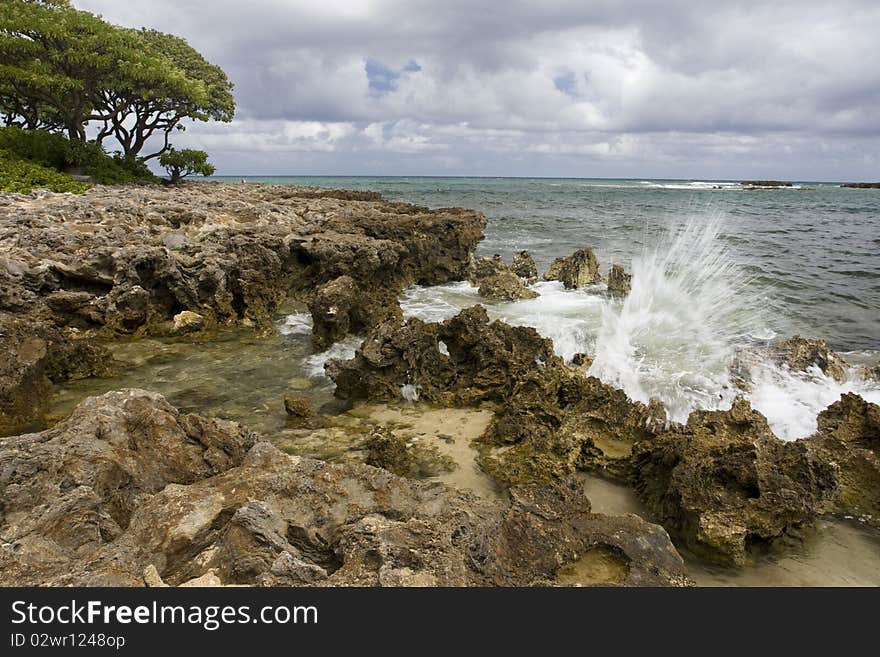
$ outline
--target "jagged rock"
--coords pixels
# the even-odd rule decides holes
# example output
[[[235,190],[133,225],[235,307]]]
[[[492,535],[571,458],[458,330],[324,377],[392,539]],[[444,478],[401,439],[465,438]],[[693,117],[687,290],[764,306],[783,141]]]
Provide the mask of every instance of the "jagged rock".
[[[40,326],[37,337],[42,341],[51,332],[44,357],[37,342],[0,344],[4,351],[23,355],[17,368],[22,377],[20,392],[7,392],[0,402],[0,433],[40,417],[50,390],[40,371],[48,366],[53,382],[97,372],[101,351],[82,340],[70,340],[60,330],[84,337],[210,335],[222,326],[240,324],[261,331],[273,330],[274,312],[289,295],[312,308],[316,344],[323,349],[349,332],[361,332],[383,320],[402,317],[397,297],[407,284],[437,284],[464,278],[473,251],[487,222],[481,213],[457,208],[436,210],[400,203],[389,203],[372,193],[276,186],[233,184],[186,184],[171,186],[95,186],[85,194],[2,195],[0,207],[0,311]]]
[[[335,394],[340,398],[354,400],[388,401],[400,398],[402,385],[414,385],[418,391],[420,399],[445,405],[463,405],[486,401],[503,401],[520,379],[541,368],[550,367],[560,371],[566,369],[561,359],[554,354],[551,341],[542,337],[532,328],[511,326],[499,321],[490,321],[484,307],[478,305],[461,311],[457,316],[442,323],[430,324],[412,317],[403,324],[389,322],[381,325],[369,334],[350,361],[330,360],[325,368],[337,386]],[[440,342],[445,345],[447,354],[441,351]]]
[[[629,478],[632,444],[650,437],[665,426],[665,411],[660,403],[655,401],[649,406],[630,400],[625,393],[596,379],[570,370],[563,374],[545,378],[541,384],[535,379],[520,387],[506,401],[481,439],[489,448],[481,454],[479,461],[482,468],[503,486],[546,481],[580,470],[595,471],[625,480]]]
[[[370,334],[350,361],[330,360],[325,369],[336,384],[336,396],[350,400],[390,401],[400,398],[402,386],[414,386],[422,400],[443,405],[467,405],[490,402],[497,406],[495,417],[481,440],[485,450],[479,461],[484,470],[504,486],[545,481],[571,473],[576,469],[601,469],[624,477],[631,443],[644,437],[653,425],[665,422],[665,413],[628,400],[624,393],[570,368],[554,353],[552,342],[528,327],[512,327],[499,321],[491,322],[483,306],[475,306],[444,322],[433,325],[414,318],[403,324],[385,323]],[[441,341],[446,346],[446,354],[440,348]]]
[[[484,299],[506,301],[536,298],[540,295],[526,286],[518,275],[511,271],[501,258],[497,255],[490,258],[486,257],[475,259],[471,265],[469,276],[471,284],[478,288],[478,292]]]
[[[205,328],[205,318],[200,314],[190,311],[182,311],[173,317],[173,322],[172,335],[180,335],[198,332]]]
[[[626,272],[623,266],[616,264],[611,267],[608,276],[608,290],[613,294],[620,296],[626,296],[631,290],[632,275]]]
[[[751,549],[770,542],[809,523],[838,491],[838,467],[816,456],[802,441],[784,443],[773,435],[764,416],[753,410],[747,401],[739,397],[729,411],[694,411],[685,426],[676,425],[669,430],[635,443],[631,460],[632,475],[636,491],[657,519],[695,553],[721,564],[741,565],[749,562]]]
[[[828,348],[824,340],[818,339],[808,339],[797,336],[774,344],[776,358],[778,362],[785,364],[793,370],[804,371],[815,365],[826,375],[840,382],[847,380],[847,370],[848,365],[844,359]]]
[[[238,584],[273,586],[396,585],[533,585],[587,583],[631,585],[688,585],[682,561],[663,529],[633,516],[608,517],[592,513],[581,483],[572,480],[512,489],[510,501],[490,501],[434,483],[407,480],[371,466],[332,464],[287,455],[232,423],[180,415],[158,395],[132,389],[85,400],[68,420],[47,432],[0,440],[0,459],[4,504],[0,524],[0,585],[218,586]],[[615,568],[599,567],[590,559],[597,551],[614,557]]]
[[[300,424],[308,424],[314,417],[314,413],[310,401],[302,397],[297,397],[286,395],[283,400],[285,411],[289,419],[295,423]]]
[[[439,475],[444,472],[450,472],[456,469],[457,465],[450,457],[443,455],[433,446],[419,444],[414,440],[411,444],[407,438],[389,429],[380,427],[373,430],[364,445],[367,451],[366,463],[375,467],[381,467],[399,476],[420,479]]]
[[[511,271],[526,282],[526,284],[531,284],[537,281],[538,275],[537,266],[529,251],[524,250],[514,254],[511,267]]]
[[[263,329],[271,327],[274,311],[289,293],[308,303],[319,286],[349,275],[358,283],[358,302],[397,306],[397,295],[409,283],[435,284],[464,278],[472,251],[483,234],[486,219],[479,213],[458,208],[434,210],[406,204],[384,202],[377,194],[280,186],[232,184],[184,184],[175,186],[95,186],[84,195],[48,194],[39,198],[8,194],[0,214],[0,310],[23,313],[43,321],[106,335],[170,335],[176,331],[173,318],[186,311],[201,314],[207,331],[229,323],[244,323]]]
[[[814,436],[803,441],[809,445],[823,462],[836,463],[839,468],[840,491],[830,504],[830,510],[843,515],[852,516],[876,527],[880,527],[880,407],[852,393],[846,393],[836,402],[820,413],[817,420],[818,430]]]
[[[601,281],[598,261],[591,248],[584,248],[565,258],[556,258],[544,276],[544,280],[557,280],[562,281],[566,289],[574,289],[597,283]]]
[[[112,359],[106,350],[84,340],[73,340],[67,337],[63,331],[48,325],[15,317],[5,313],[0,313],[0,350],[4,354],[0,364],[0,436],[41,422],[43,414],[47,411],[53,388],[52,383],[91,376],[102,376],[108,374]]]
[[[592,365],[593,361],[592,357],[585,353],[580,352],[573,355],[570,364],[582,372],[586,373]]]

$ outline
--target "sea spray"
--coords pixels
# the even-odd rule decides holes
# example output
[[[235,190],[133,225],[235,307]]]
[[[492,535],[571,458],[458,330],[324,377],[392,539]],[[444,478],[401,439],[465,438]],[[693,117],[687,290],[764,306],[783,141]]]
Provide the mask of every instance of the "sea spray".
[[[756,296],[749,289],[744,273],[731,256],[720,234],[722,223],[720,216],[695,218],[661,238],[653,249],[646,249],[633,262],[632,290],[622,304],[610,302],[603,307],[601,328],[597,334],[594,361],[588,373],[624,390],[631,398],[646,402],[653,397],[664,401],[670,420],[685,421],[691,410],[728,408],[735,394],[730,378],[729,368],[736,346],[761,323]]]

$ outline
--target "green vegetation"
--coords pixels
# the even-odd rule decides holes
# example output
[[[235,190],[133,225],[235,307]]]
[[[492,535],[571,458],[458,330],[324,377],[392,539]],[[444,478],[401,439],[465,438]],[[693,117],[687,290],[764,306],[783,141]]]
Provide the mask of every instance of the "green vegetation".
[[[28,161],[45,168],[51,168],[61,172],[74,170],[92,178],[97,182],[103,184],[119,184],[141,182],[157,182],[156,178],[149,170],[145,164],[137,160],[127,160],[122,157],[108,155],[100,145],[93,141],[85,142],[70,140],[63,135],[50,133],[44,130],[26,130],[12,126],[0,129],[0,148],[16,159]]]
[[[208,154],[203,151],[188,149],[179,150],[171,149],[160,156],[160,164],[168,171],[170,180],[173,183],[184,177],[194,174],[209,176],[215,172],[215,167],[207,162]]]
[[[147,29],[135,30],[112,25],[93,14],[75,9],[68,0],[0,0],[0,125],[0,149],[6,150],[5,162],[29,161],[43,168],[82,173],[107,184],[155,180],[145,163],[172,151],[171,135],[185,129],[185,121],[231,121],[235,111],[232,86],[223,70],[207,61],[182,38]],[[194,158],[177,169],[177,177],[213,170],[205,158]],[[105,149],[115,147],[116,155],[109,155]],[[182,150],[177,154],[201,152]]]
[[[51,168],[42,166],[36,163],[18,158],[4,150],[0,150],[0,191],[5,192],[30,193],[35,188],[45,189],[55,192],[63,192],[82,193],[92,186],[88,183],[78,181],[68,175]]]

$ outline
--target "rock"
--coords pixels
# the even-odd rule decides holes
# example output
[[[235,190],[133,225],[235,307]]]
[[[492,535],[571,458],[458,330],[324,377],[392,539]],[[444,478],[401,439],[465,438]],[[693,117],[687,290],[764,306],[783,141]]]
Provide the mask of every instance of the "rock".
[[[349,311],[368,321],[371,314],[359,306],[398,308],[397,295],[410,283],[437,284],[465,277],[471,253],[482,236],[486,218],[479,213],[459,208],[434,210],[406,204],[384,202],[378,194],[281,186],[222,184],[209,186],[187,183],[174,186],[95,186],[84,195],[50,194],[37,198],[9,194],[0,212],[0,309],[103,336],[175,334],[182,327],[172,319],[187,311],[203,316],[205,331],[229,324],[251,325],[260,330],[271,330],[274,311],[289,294],[304,302],[312,301],[318,288],[345,275],[357,281],[358,295]]]
[[[742,565],[748,563],[751,551],[811,522],[838,490],[838,467],[819,458],[801,441],[784,443],[773,435],[764,416],[752,409],[747,401],[739,397],[729,411],[694,411],[685,426],[678,425],[634,445],[631,463],[634,488],[657,520],[691,550],[705,558],[724,565]]]
[[[179,313],[173,317],[173,322],[172,335],[180,335],[192,333],[200,331],[205,328],[205,319],[201,314],[186,310]]]
[[[478,258],[473,261],[469,273],[469,279],[472,285],[478,288],[480,296],[489,300],[509,301],[513,300],[537,298],[540,294],[526,287],[518,275],[511,271],[501,258],[497,255],[490,258]]]
[[[740,184],[747,187],[754,188],[768,188],[793,187],[791,182],[771,180],[748,180],[746,181],[741,181]]]
[[[562,281],[566,289],[574,289],[601,282],[598,261],[591,248],[583,248],[566,258],[558,258],[552,263],[550,269],[544,274],[544,280],[557,280]]]
[[[852,393],[846,393],[836,402],[818,415],[818,432],[813,436],[803,441],[814,451],[822,462],[836,463],[839,468],[839,492],[830,504],[829,510],[842,515],[855,517],[875,527],[880,527],[880,407]]]
[[[806,339],[798,336],[774,344],[774,354],[776,361],[798,371],[807,371],[810,367],[817,366],[823,373],[839,382],[847,381],[847,371],[848,365],[844,359],[828,348],[824,340],[818,339]]]
[[[372,431],[365,443],[367,454],[365,462],[369,465],[383,468],[399,476],[420,479],[436,476],[444,472],[450,472],[456,469],[457,465],[451,458],[440,453],[435,446],[422,445],[414,441],[410,443],[406,437],[397,434],[392,430],[380,427]]]
[[[108,374],[113,361],[108,352],[86,340],[73,340],[62,331],[52,326],[0,312],[0,350],[5,355],[0,362],[0,436],[40,423],[48,407],[54,383],[91,376],[103,376]]]
[[[149,588],[164,588],[168,586],[162,579],[154,565],[150,563],[144,570],[143,577],[145,585]]]
[[[580,352],[575,354],[574,354],[571,360],[571,365],[580,371],[585,373],[592,366],[593,358],[587,354]]]
[[[621,265],[616,264],[611,267],[608,276],[608,291],[617,296],[625,296],[630,293],[631,287],[632,275],[627,273]]]
[[[538,273],[536,263],[528,251],[524,250],[514,254],[511,269],[511,271],[526,282],[526,284],[531,284],[537,281]]]
[[[313,320],[313,340],[317,349],[324,350],[350,333],[362,334],[369,328],[389,319],[402,319],[402,313],[396,299],[389,299],[364,290],[361,286],[357,285],[352,277],[346,275],[337,278],[319,287],[313,300],[308,304]]]
[[[309,400],[301,397],[284,396],[284,407],[287,414],[290,418],[301,421],[306,421],[312,418],[314,414]]]
[[[663,529],[632,516],[619,518],[593,514],[581,485],[573,479],[511,490],[510,501],[485,500],[435,483],[407,480],[370,466],[333,464],[287,455],[231,423],[177,414],[159,395],[130,390],[85,400],[68,421],[47,432],[1,440],[0,453],[4,505],[0,521],[0,585],[216,586],[220,585],[305,586],[382,585],[453,586],[577,584],[688,585],[682,561]],[[614,557],[614,568],[591,558],[597,551]],[[209,452],[224,452],[222,463]]]
[[[872,189],[880,189],[880,182],[864,182],[860,183],[845,183],[840,185],[840,187],[845,188]]]
[[[325,369],[336,384],[336,396],[349,400],[389,401],[400,399],[403,386],[414,386],[423,401],[447,406],[492,403],[498,408],[494,418],[482,439],[481,467],[503,486],[540,482],[567,475],[577,469],[599,469],[626,477],[631,443],[645,437],[657,423],[664,425],[666,413],[629,401],[625,394],[568,366],[554,353],[552,342],[528,327],[512,327],[499,321],[491,322],[483,306],[475,306],[444,322],[432,324],[413,318],[402,324],[386,323],[370,333],[351,361],[330,360]],[[440,349],[441,341],[446,347],[446,354]]]
[[[431,324],[412,318],[401,324],[390,322],[381,325],[371,332],[350,361],[330,360],[325,367],[337,387],[335,394],[340,398],[352,400],[388,401],[401,398],[401,386],[412,385],[418,389],[420,400],[446,405],[464,405],[487,401],[503,401],[519,380],[544,367],[549,367],[556,371],[567,370],[559,357],[554,354],[551,341],[540,336],[534,329],[526,327],[512,327],[500,321],[490,321],[484,307],[478,305],[461,311],[457,316],[441,323]],[[441,341],[447,353],[441,352]]]

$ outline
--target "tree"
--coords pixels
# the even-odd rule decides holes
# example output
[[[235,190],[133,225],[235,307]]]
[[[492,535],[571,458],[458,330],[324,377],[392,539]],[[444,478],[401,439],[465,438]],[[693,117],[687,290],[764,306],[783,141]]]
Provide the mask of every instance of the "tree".
[[[215,171],[215,167],[207,162],[208,154],[203,151],[188,149],[176,150],[172,148],[160,155],[159,161],[169,174],[170,183],[176,182],[182,178],[194,174],[199,174],[205,176],[211,176]]]
[[[184,129],[185,119],[231,121],[235,110],[231,84],[222,69],[208,62],[182,38],[151,30],[134,30],[110,25],[92,14],[74,9],[66,0],[0,0],[0,113],[5,124],[63,132],[72,140],[86,141],[88,124],[98,122],[97,143],[113,136],[126,159],[146,161],[171,149],[171,132]],[[163,146],[153,154],[140,155],[149,139],[157,133],[163,136]]]
[[[97,117],[93,112],[100,89],[110,86],[126,67],[138,64],[139,54],[130,52],[120,31],[87,12],[77,11],[64,2],[54,1],[2,0],[3,10],[0,14],[0,103],[6,125],[21,125],[28,128],[41,127],[65,132],[70,139],[86,141],[86,124]]]
[[[183,119],[206,121],[213,120],[230,122],[236,109],[231,91],[233,86],[221,68],[211,64],[182,38],[153,30],[130,30],[128,35],[135,47],[160,59],[160,64],[141,68],[135,73],[130,73],[115,86],[102,90],[100,107],[104,116],[104,126],[98,136],[98,142],[112,134],[120,144],[124,156],[128,158],[139,156],[142,162],[159,156],[171,148],[170,137],[173,130],[184,130]],[[145,156],[139,155],[149,139],[156,131],[163,136],[164,143],[159,150]]]

